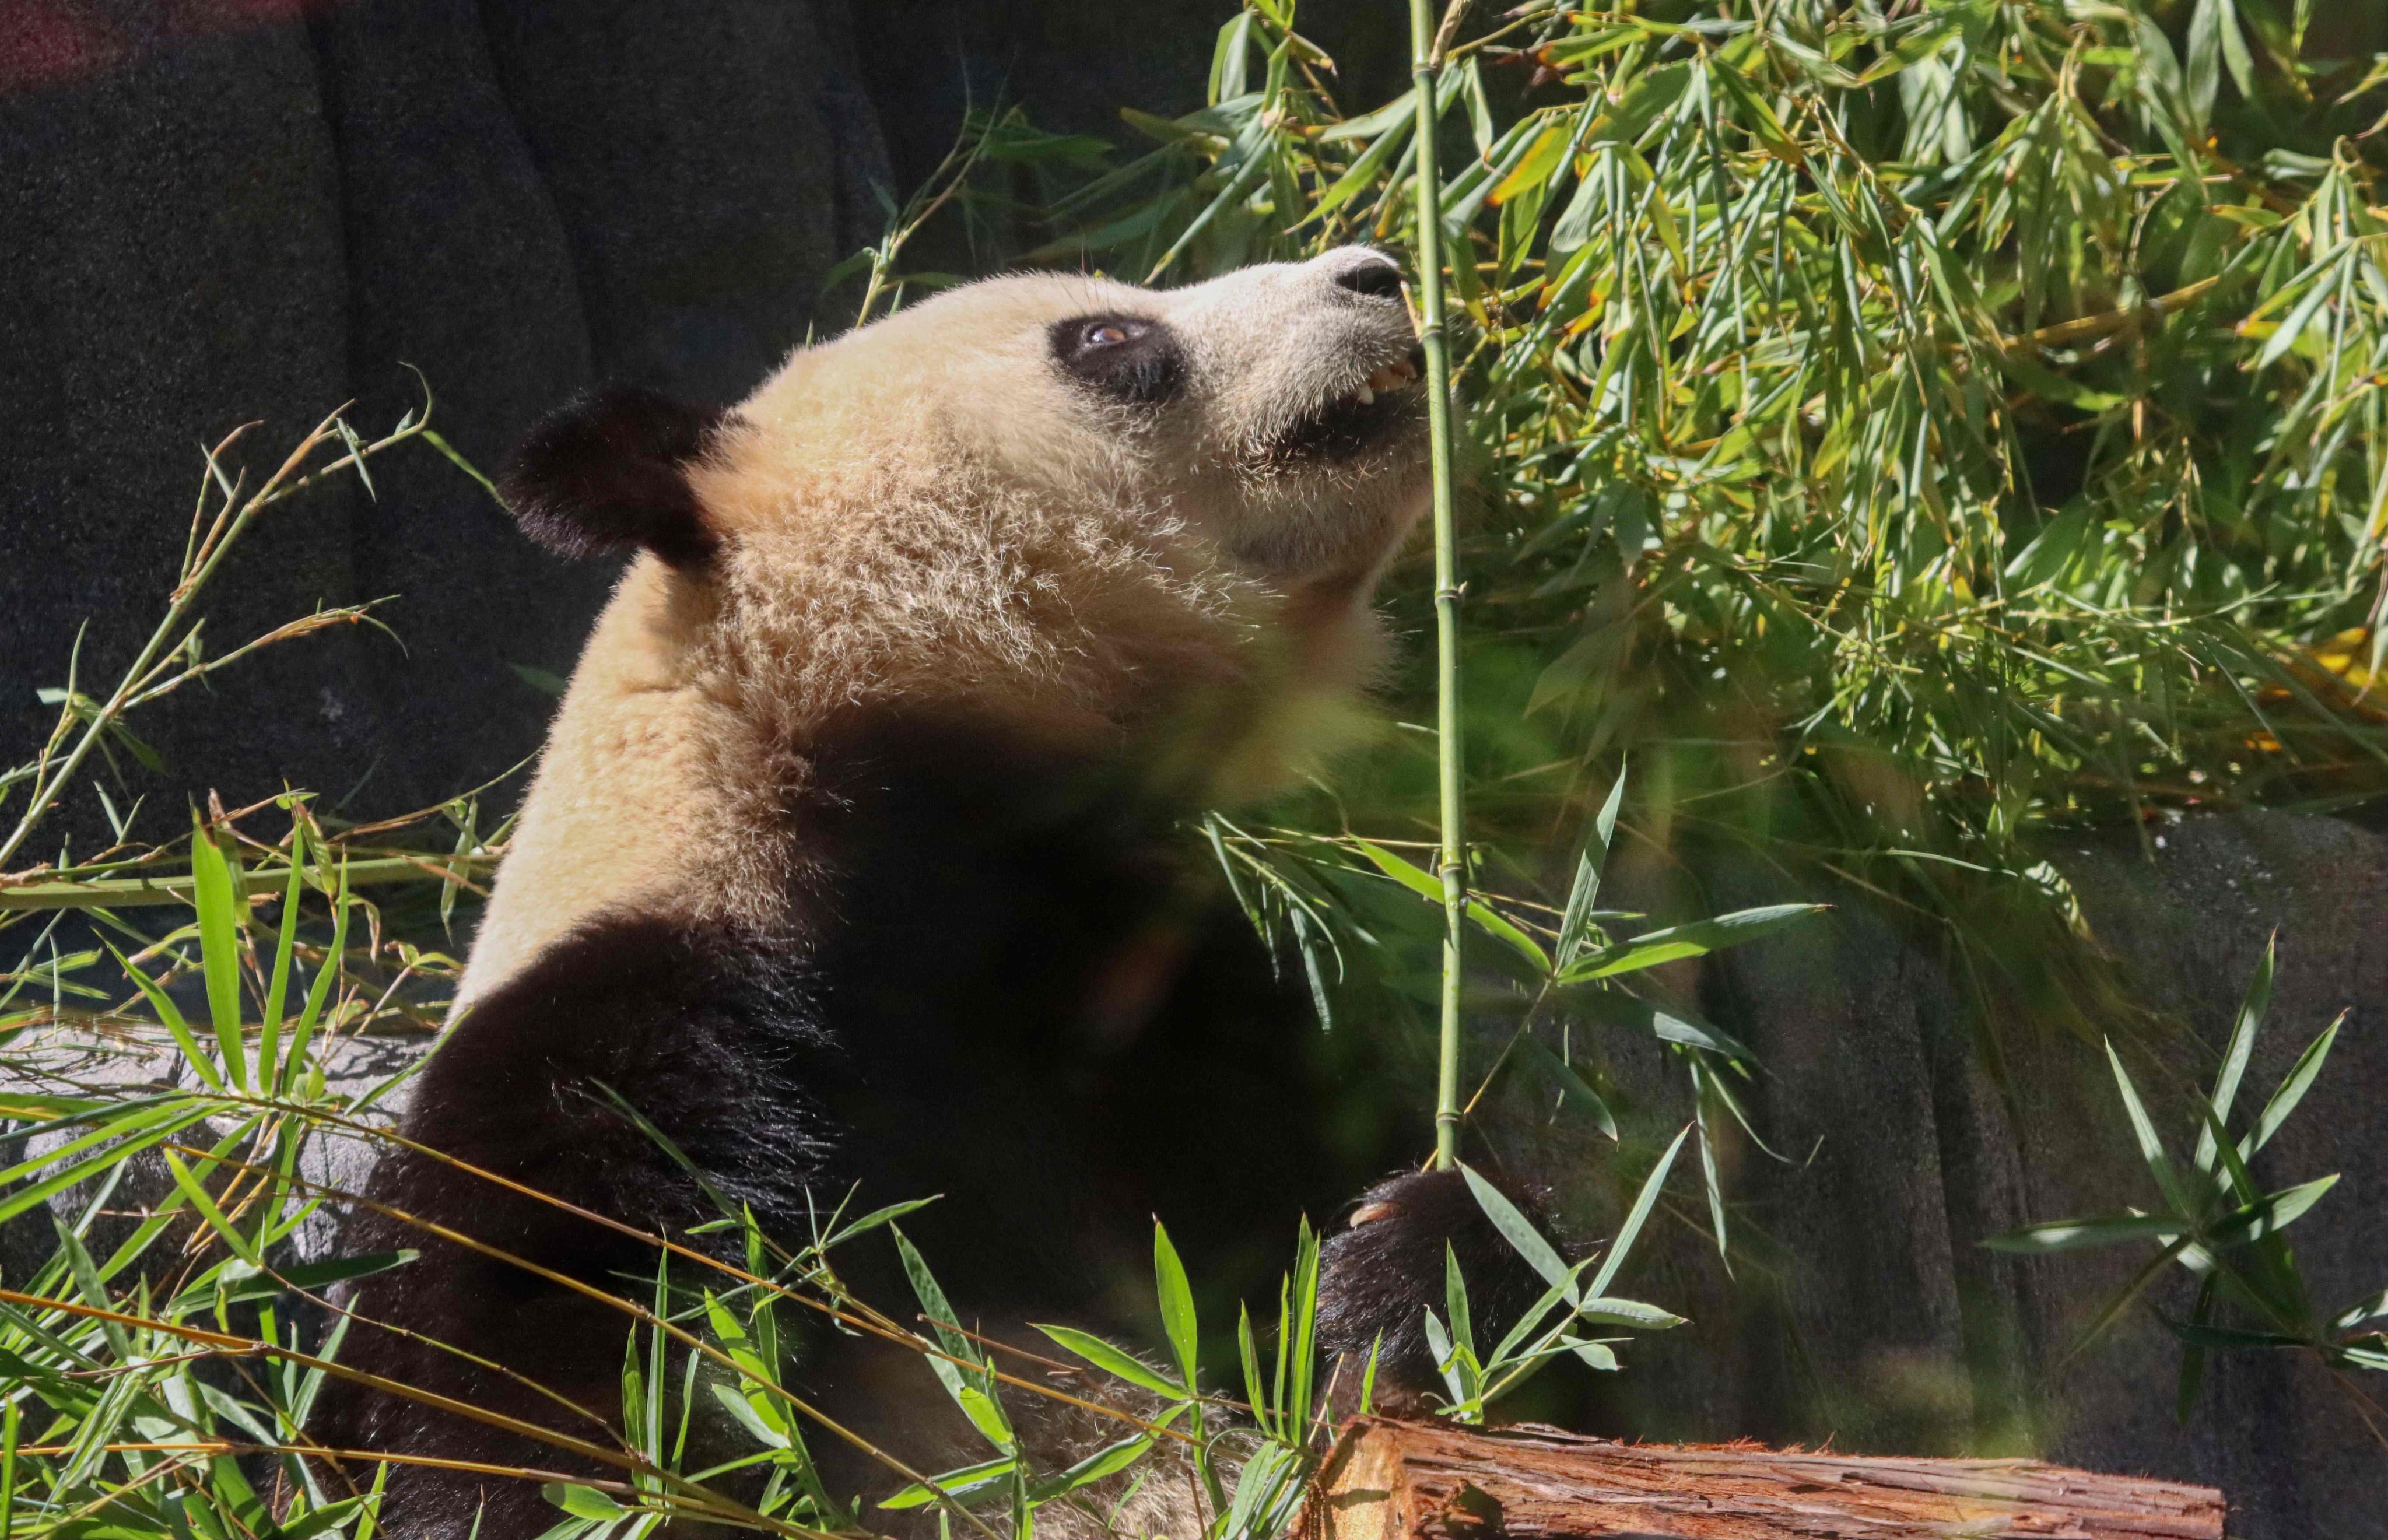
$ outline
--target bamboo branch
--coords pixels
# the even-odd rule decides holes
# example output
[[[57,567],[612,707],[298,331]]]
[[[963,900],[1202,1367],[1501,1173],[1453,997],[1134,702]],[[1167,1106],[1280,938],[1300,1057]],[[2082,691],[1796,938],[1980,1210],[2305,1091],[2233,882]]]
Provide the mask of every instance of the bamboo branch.
[[[2020,337],[2001,339],[2001,347],[2010,352],[2066,346],[2078,342],[2096,339],[2133,325],[2157,321],[2186,307],[2217,286],[2222,279],[2218,274],[2147,300],[2141,304],[2044,326]]]
[[[18,885],[0,885],[0,911],[25,910],[108,910],[191,902],[195,878],[186,871],[149,877],[25,883]],[[347,872],[351,886],[407,881],[466,882],[471,876],[494,871],[500,858],[484,852],[461,855],[377,858],[351,862]],[[287,865],[277,867],[260,867],[245,874],[248,892],[278,891],[290,873]]]

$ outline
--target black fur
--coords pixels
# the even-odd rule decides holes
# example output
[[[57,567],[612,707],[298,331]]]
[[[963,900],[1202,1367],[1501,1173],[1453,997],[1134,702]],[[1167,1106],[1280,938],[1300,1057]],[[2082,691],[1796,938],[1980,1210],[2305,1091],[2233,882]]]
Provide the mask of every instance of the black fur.
[[[1428,1410],[1427,1394],[1446,1394],[1420,1322],[1429,1307],[1447,1319],[1446,1246],[1459,1257],[1479,1350],[1489,1348],[1543,1294],[1546,1285],[1486,1216],[1461,1172],[1437,1170],[1406,1174],[1380,1183],[1354,1201],[1350,1222],[1323,1241],[1317,1338],[1322,1353],[1335,1367],[1335,1400],[1340,1413],[1356,1410],[1371,1352],[1377,1355],[1374,1406],[1395,1415],[1420,1415]],[[1495,1185],[1546,1235],[1552,1233],[1541,1197],[1504,1183]]]
[[[1129,405],[1149,407],[1165,404],[1183,392],[1186,370],[1182,345],[1170,327],[1159,321],[1116,313],[1099,313],[1055,323],[1049,334],[1056,361],[1073,379],[1107,399]]]
[[[820,1097],[841,1075],[840,1057],[802,994],[803,977],[774,958],[657,919],[625,919],[593,926],[555,947],[471,1011],[425,1066],[402,1130],[407,1139],[587,1210],[651,1232],[680,1233],[719,1214],[705,1186],[784,1230],[801,1229],[806,1190],[835,1157]],[[436,1225],[581,1283],[643,1298],[657,1255],[644,1242],[407,1150],[386,1156],[352,1224],[352,1252],[420,1249],[416,1262],[362,1292],[362,1317],[406,1330],[411,1338],[360,1323],[342,1355],[353,1368],[603,1445],[618,1418],[625,1317],[564,1285],[426,1230]],[[533,1440],[393,1397],[360,1395],[335,1381],[311,1432],[326,1447],[408,1453],[595,1475],[597,1468]],[[557,1519],[536,1487],[393,1466],[388,1512],[405,1536],[466,1534],[483,1505],[482,1535],[538,1534]],[[595,1416],[578,1419],[502,1371],[525,1373]],[[620,1103],[626,1101],[689,1160],[678,1163]],[[431,1345],[443,1343],[503,1367],[489,1368]]]
[[[1166,808],[1150,804],[1130,765],[1025,752],[970,728],[889,717],[854,725],[815,753],[813,791],[793,810],[821,874],[795,894],[802,942],[706,931],[663,916],[597,922],[473,1007],[426,1068],[403,1131],[411,1139],[639,1228],[680,1231],[717,1214],[707,1185],[796,1242],[857,1183],[855,1212],[910,1197],[944,1196],[902,1222],[966,1314],[989,1323],[1058,1319],[1149,1337],[1151,1220],[1164,1218],[1185,1254],[1226,1279],[1210,1318],[1232,1317],[1231,1298],[1271,1292],[1298,1215],[1320,1215],[1426,1138],[1422,1110],[1387,1092],[1364,1033],[1321,1034],[1230,907],[1205,901]],[[361,1313],[465,1349],[560,1389],[607,1424],[617,1416],[624,1317],[549,1280],[367,1213],[354,1251],[422,1245],[425,1256],[362,1287]],[[1466,1199],[1395,1183],[1404,1214],[1331,1241],[1323,1309],[1336,1347],[1386,1337],[1381,1392],[1437,1383],[1418,1339],[1418,1306],[1441,1299],[1442,1236],[1456,1238],[1485,1321],[1502,1310],[1505,1247]],[[421,1156],[393,1154],[375,1176],[373,1202],[464,1231],[566,1277],[641,1298],[652,1286],[653,1249]],[[837,1416],[919,1461],[945,1410],[919,1363],[819,1331],[801,1350],[800,1382]],[[574,1469],[552,1449],[334,1384],[315,1434],[330,1445]],[[532,1485],[393,1466],[388,1513],[400,1537],[464,1535],[481,1503],[484,1540],[533,1535],[556,1518]],[[603,1437],[509,1379],[394,1334],[359,1326],[345,1357],[362,1367],[519,1418]],[[862,1296],[908,1316],[909,1291],[883,1236],[838,1257]],[[888,1484],[824,1439],[814,1445],[846,1491]],[[610,1088],[687,1158],[685,1170],[613,1101]],[[930,1403],[890,1399],[889,1384],[928,1393]]]
[[[538,542],[566,556],[588,557],[644,547],[676,566],[692,567],[708,559],[717,543],[685,475],[687,464],[703,454],[725,419],[724,412],[690,407],[651,390],[616,386],[591,394],[546,416],[527,434],[500,480],[501,495],[525,531]]]

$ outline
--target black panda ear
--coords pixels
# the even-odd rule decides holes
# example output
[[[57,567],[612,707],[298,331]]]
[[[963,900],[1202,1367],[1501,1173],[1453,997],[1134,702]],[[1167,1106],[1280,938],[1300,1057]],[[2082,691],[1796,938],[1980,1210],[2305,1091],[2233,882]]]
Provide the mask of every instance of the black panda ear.
[[[711,444],[727,413],[692,408],[643,388],[614,387],[591,394],[541,419],[522,440],[500,481],[501,497],[527,535],[545,547],[567,556],[587,557],[637,548],[649,549],[675,567],[699,566],[711,555],[718,543],[686,476],[686,468]]]

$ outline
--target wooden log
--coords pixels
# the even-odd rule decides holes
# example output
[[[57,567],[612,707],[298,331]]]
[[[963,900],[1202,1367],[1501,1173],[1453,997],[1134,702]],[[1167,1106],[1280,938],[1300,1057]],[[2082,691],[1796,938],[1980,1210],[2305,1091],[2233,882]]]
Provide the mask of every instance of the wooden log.
[[[2213,1488],[2071,1470],[2031,1460],[1853,1457],[1774,1450],[1753,1445],[1677,1446],[1616,1443],[1532,1426],[1484,1432],[1453,1426],[1357,1419],[1343,1427],[1307,1501],[1294,1540],[1984,1540],[2027,1536],[2039,1540],[2223,1540],[2226,1506]]]

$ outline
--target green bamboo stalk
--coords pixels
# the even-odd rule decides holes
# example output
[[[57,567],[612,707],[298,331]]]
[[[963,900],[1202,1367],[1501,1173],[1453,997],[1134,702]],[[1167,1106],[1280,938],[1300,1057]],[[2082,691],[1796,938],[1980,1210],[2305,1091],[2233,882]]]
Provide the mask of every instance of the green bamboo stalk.
[[[1460,597],[1453,495],[1453,446],[1449,368],[1442,288],[1443,269],[1439,173],[1436,153],[1438,56],[1446,40],[1435,32],[1429,0],[1410,0],[1416,111],[1416,251],[1429,419],[1438,650],[1438,740],[1441,841],[1439,865],[1445,910],[1436,1124],[1436,1165],[1444,1170],[1454,1168],[1458,1157],[1460,1014],[1467,882],[1458,638]]]

